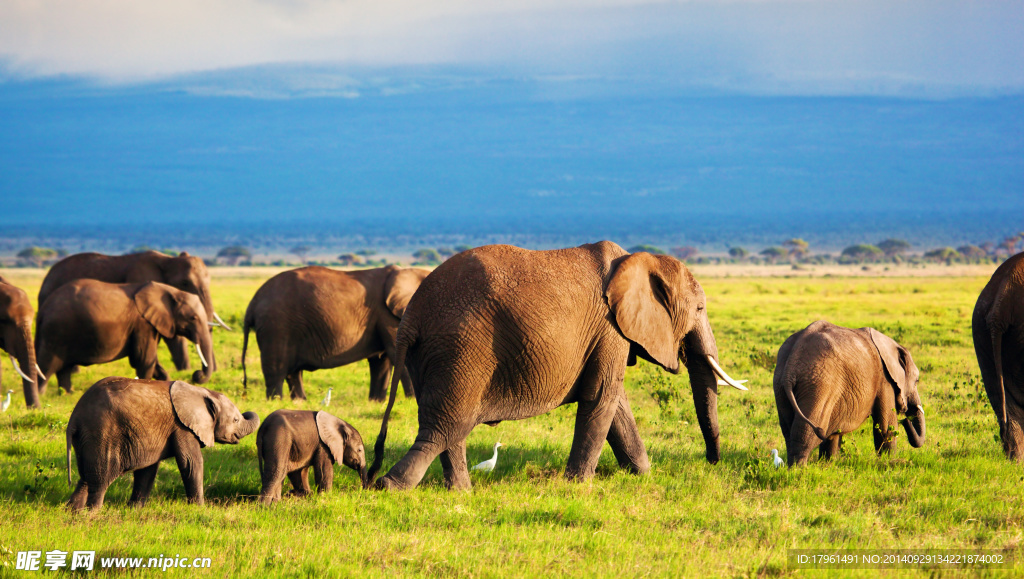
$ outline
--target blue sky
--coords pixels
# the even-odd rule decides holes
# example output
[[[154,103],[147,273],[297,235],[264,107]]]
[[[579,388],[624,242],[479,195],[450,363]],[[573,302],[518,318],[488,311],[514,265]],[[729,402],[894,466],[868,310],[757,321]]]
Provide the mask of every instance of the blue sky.
[[[231,92],[229,69],[274,65],[269,83],[287,84],[290,91],[352,96],[351,81],[338,71],[351,67],[383,67],[433,65],[480,67],[515,75],[567,75],[606,79],[636,78],[659,85],[750,94],[821,94],[925,96],[1019,94],[1024,87],[1024,6],[1020,0],[693,0],[680,2],[632,0],[434,0],[176,0],[172,2],[41,0],[30,2],[0,2],[0,62],[8,81],[57,76],[79,77],[104,83],[192,82],[197,72],[221,78],[218,88]]]

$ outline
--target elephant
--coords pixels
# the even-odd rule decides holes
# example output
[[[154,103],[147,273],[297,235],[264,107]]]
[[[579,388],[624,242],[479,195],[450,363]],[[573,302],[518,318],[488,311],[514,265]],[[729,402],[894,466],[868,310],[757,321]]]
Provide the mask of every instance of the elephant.
[[[813,447],[818,447],[820,459],[827,460],[838,453],[843,435],[859,428],[869,415],[873,419],[875,448],[877,453],[889,452],[895,444],[897,413],[906,415],[901,422],[911,446],[918,448],[924,444],[926,433],[925,417],[918,387],[920,372],[907,349],[873,328],[849,329],[820,319],[790,336],[779,349],[773,383],[780,428],[785,439],[789,466],[806,464]]]
[[[281,499],[283,481],[286,475],[292,483],[293,493],[303,497],[310,493],[308,471],[311,466],[319,492],[329,492],[332,487],[335,463],[341,463],[359,473],[361,486],[365,486],[367,470],[363,441],[357,430],[347,423],[324,411],[281,410],[271,413],[260,426],[256,436],[256,445],[262,484],[260,499],[264,504],[270,504]]]
[[[154,282],[135,284],[113,284],[87,279],[65,284],[49,297],[38,313],[35,346],[40,366],[41,392],[45,392],[45,383],[56,372],[59,387],[70,393],[72,368],[77,365],[89,365],[110,362],[127,356],[138,377],[167,379],[167,374],[157,363],[158,338],[184,337],[195,343],[204,369],[193,372],[192,381],[201,384],[211,379],[212,368],[207,362],[212,356],[212,341],[204,309],[198,297],[165,284]]]
[[[32,323],[34,312],[26,292],[0,277],[0,349],[8,353],[16,371],[21,378],[26,406],[30,408],[41,408],[39,397],[36,352],[32,334]]]
[[[204,503],[202,449],[216,443],[233,444],[255,431],[259,424],[259,416],[252,412],[242,413],[224,394],[178,381],[161,381],[108,377],[94,384],[82,395],[71,414],[66,431],[67,484],[71,485],[71,454],[74,449],[80,479],[67,504],[73,510],[102,508],[106,491],[111,482],[126,472],[133,471],[133,491],[128,505],[143,506],[151,493],[160,461],[174,457],[181,474],[188,500],[199,505]]]
[[[312,266],[281,272],[262,285],[251,300],[244,317],[242,358],[243,379],[246,384],[245,358],[250,329],[254,329],[261,356],[267,399],[283,395],[283,383],[287,379],[292,399],[306,399],[302,379],[302,371],[337,367],[368,358],[371,373],[370,400],[385,400],[388,377],[395,354],[395,338],[400,320],[410,299],[429,272],[423,269],[390,267],[345,272],[318,266]],[[412,396],[413,384],[404,368],[402,373],[406,396]]]
[[[719,381],[746,390],[719,367],[717,346],[707,314],[705,293],[685,265],[672,257],[641,252],[630,254],[614,243],[607,241],[567,249],[535,251],[504,245],[491,245],[465,251],[444,262],[427,277],[410,301],[398,331],[395,367],[407,365],[416,387],[419,428],[414,445],[386,475],[370,484],[379,489],[407,489],[418,484],[432,460],[439,455],[448,489],[470,489],[465,439],[476,425],[529,418],[569,403],[577,403],[574,435],[565,473],[567,480],[585,480],[593,477],[604,440],[608,441],[620,466],[635,474],[647,474],[650,464],[623,386],[625,368],[641,358],[677,375],[681,359],[688,371],[707,461],[714,464],[720,459],[717,407]],[[389,416],[395,400],[398,377],[395,373],[368,477],[371,482],[381,466]]]
[[[986,392],[997,419],[1003,450],[1007,457],[1018,462],[1024,461],[1024,253],[1017,253],[998,267],[980,294],[972,316],[972,330],[974,346]]]
[[[210,276],[202,259],[182,251],[176,258],[153,250],[119,256],[113,256],[96,253],[80,253],[66,257],[52,266],[45,277],[39,291],[37,304],[40,309],[50,295],[63,285],[81,279],[93,279],[110,283],[140,283],[152,281],[164,283],[183,291],[197,295],[202,303],[207,318],[210,322],[230,330],[215,312],[212,302],[210,288]],[[177,371],[190,369],[187,341],[180,338],[165,339]],[[214,370],[217,366],[212,350],[207,359]]]

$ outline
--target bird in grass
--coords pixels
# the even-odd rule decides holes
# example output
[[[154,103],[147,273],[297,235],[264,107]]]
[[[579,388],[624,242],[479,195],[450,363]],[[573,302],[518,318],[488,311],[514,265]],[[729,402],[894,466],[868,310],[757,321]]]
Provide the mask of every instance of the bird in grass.
[[[495,443],[493,456],[488,460],[482,462],[472,467],[474,471],[478,470],[484,472],[492,472],[496,465],[498,456],[498,448],[502,446],[500,441]]]
[[[773,458],[773,463],[775,468],[779,468],[783,466],[784,462],[780,457],[777,449],[772,449],[771,454]]]
[[[330,404],[331,398],[331,394],[333,389],[334,388],[330,387],[326,395],[322,401],[321,404],[326,407]]]
[[[13,390],[8,390],[6,396],[2,402],[0,402],[0,411],[5,412],[8,410],[11,404],[11,395],[13,392]]]

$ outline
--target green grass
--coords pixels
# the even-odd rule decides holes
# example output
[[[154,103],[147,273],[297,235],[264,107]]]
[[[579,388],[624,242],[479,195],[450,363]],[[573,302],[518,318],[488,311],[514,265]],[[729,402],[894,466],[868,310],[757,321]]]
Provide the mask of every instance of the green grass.
[[[1022,570],[1022,469],[1001,456],[995,419],[981,385],[970,336],[970,313],[986,278],[703,279],[722,361],[732,376],[749,379],[750,392],[722,389],[719,410],[723,461],[708,466],[685,374],[675,377],[646,364],[627,370],[626,387],[653,465],[651,475],[637,478],[620,472],[607,446],[594,480],[570,485],[561,478],[571,442],[575,406],[563,407],[541,417],[476,429],[467,441],[470,464],[489,458],[495,439],[505,444],[494,474],[473,474],[473,492],[445,492],[436,461],[418,489],[395,493],[361,492],[354,472],[339,466],[333,493],[305,499],[288,498],[270,510],[255,504],[259,481],[253,435],[237,446],[218,445],[205,451],[206,507],[188,506],[174,461],[163,463],[152,501],[143,509],[126,508],[131,479],[123,476],[111,488],[102,512],[72,515],[62,508],[71,491],[64,479],[64,425],[81,391],[106,375],[133,375],[126,361],[86,368],[73,377],[76,392],[59,397],[53,382],[42,411],[27,412],[19,400],[0,420],[0,572],[13,574],[14,552],[31,549],[96,550],[101,555],[152,557],[175,554],[213,557],[212,570],[179,572],[199,576],[303,576],[371,574],[505,576],[567,575],[770,576],[800,574],[787,566],[788,548],[947,548],[1012,549]],[[920,390],[928,410],[928,443],[914,450],[902,440],[893,456],[875,457],[868,424],[846,438],[845,454],[830,464],[817,463],[792,471],[769,468],[770,448],[786,453],[770,388],[775,352],[785,338],[820,317],[849,327],[874,326],[908,346],[922,371]],[[257,349],[249,351],[250,391],[241,390],[241,333],[215,332],[219,370],[208,387],[225,392],[242,409],[265,415],[277,408],[315,408],[329,385],[335,387],[331,412],[353,424],[372,447],[384,406],[366,401],[369,380],[366,364],[305,374],[310,403],[265,402]],[[214,272],[214,298],[219,314],[239,330],[246,305],[263,278],[223,277]],[[410,446],[416,431],[416,404],[399,396],[389,431],[385,470]],[[34,295],[40,278],[14,275],[14,281]],[[7,362],[2,384],[21,393]],[[840,571],[848,576],[876,576],[877,570]]]

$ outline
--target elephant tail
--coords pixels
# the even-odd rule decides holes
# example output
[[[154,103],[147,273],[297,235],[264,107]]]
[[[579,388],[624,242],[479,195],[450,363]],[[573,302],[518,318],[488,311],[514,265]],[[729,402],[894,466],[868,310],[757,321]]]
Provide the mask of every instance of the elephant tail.
[[[1004,283],[986,320],[992,345],[992,353],[1000,396],[1000,408],[998,412],[998,416],[1000,427],[1000,434],[1003,435],[1007,425],[1006,395],[1002,359],[1003,326],[1000,321],[1003,316],[1001,309],[1004,304],[1004,293],[1006,288]]]
[[[70,423],[66,430],[66,465],[67,479],[69,486],[72,486],[71,464],[72,446],[72,438],[74,427],[73,423]]]
[[[243,390],[247,390],[246,352],[248,347],[249,333],[253,325],[253,320],[250,311],[247,309],[243,324],[243,347],[241,355],[241,364],[243,372]]]
[[[382,464],[389,417],[395,402],[397,390],[402,374],[402,370],[405,366],[405,360],[407,349],[407,344],[399,343],[392,369],[392,376],[388,403],[382,421],[381,429],[374,447],[374,459],[366,478],[366,489],[373,485],[376,475],[380,469]]]
[[[793,391],[793,379],[786,377],[783,380],[783,387],[789,402],[797,415],[806,423],[810,426],[817,437],[822,440],[826,440],[828,436],[822,428],[816,425],[803,413],[798,404]]]

